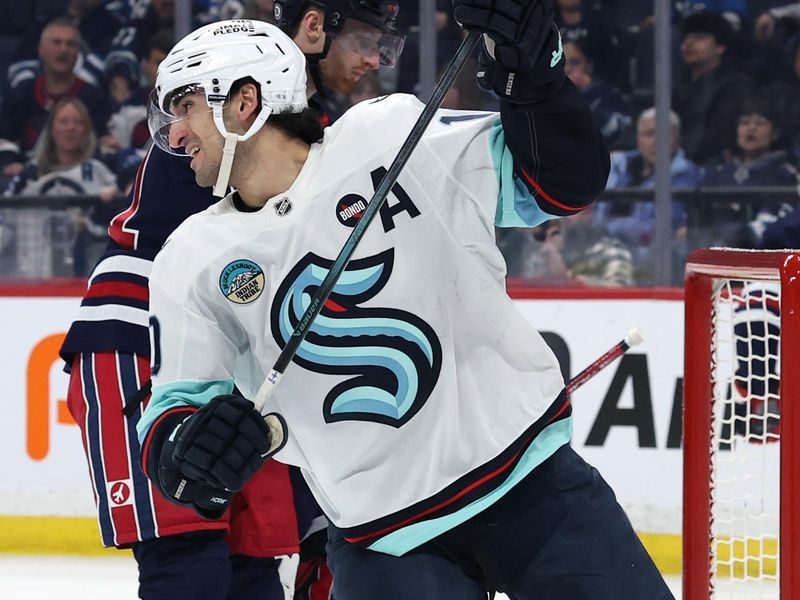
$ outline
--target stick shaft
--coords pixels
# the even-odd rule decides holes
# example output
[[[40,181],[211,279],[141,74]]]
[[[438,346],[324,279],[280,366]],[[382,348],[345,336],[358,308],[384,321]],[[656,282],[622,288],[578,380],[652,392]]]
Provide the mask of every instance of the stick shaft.
[[[566,387],[567,395],[571,394],[602,370],[617,358],[623,355],[630,347],[624,340],[622,340],[570,380]]]
[[[566,390],[568,396],[584,384],[616,359],[623,355],[629,349],[633,346],[639,344],[643,339],[641,335],[636,328],[633,328],[624,339],[619,342],[584,369],[574,377],[567,383]]]
[[[369,202],[367,207],[358,221],[320,286],[313,294],[309,305],[278,357],[270,373],[259,390],[254,401],[257,409],[262,409],[270,393],[278,384],[285,370],[291,362],[299,347],[350,260],[366,230],[383,204],[410,156],[439,107],[442,101],[467,59],[472,53],[481,37],[479,33],[471,32],[463,41],[448,65],[435,89],[397,155]]]

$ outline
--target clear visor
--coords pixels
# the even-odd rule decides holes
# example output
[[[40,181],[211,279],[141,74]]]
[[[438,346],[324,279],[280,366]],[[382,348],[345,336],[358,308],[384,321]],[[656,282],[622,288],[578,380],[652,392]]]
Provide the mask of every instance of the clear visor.
[[[198,85],[189,85],[168,95],[165,99],[165,109],[160,105],[156,89],[151,92],[147,105],[148,128],[154,143],[161,149],[170,154],[177,155],[185,155],[185,150],[180,143],[182,137],[177,130],[182,122],[186,122],[192,114],[200,111],[211,110],[207,103],[204,89]]]
[[[404,46],[405,38],[399,34],[391,33],[354,31],[337,34],[334,41],[344,49],[357,53],[365,57],[378,57],[381,66],[393,67],[396,65]]]

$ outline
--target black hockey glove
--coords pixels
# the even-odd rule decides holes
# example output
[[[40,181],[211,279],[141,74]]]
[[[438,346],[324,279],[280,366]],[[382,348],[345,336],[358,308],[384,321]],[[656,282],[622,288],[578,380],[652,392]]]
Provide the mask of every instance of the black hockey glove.
[[[454,16],[464,29],[484,32],[484,47],[479,58],[480,69],[478,74],[479,84],[485,89],[496,92],[500,98],[519,103],[531,103],[548,97],[560,88],[564,75],[563,50],[559,33],[554,21],[553,0],[454,0]]]
[[[285,425],[278,415],[270,415],[270,426],[265,422],[264,417],[255,410],[252,402],[236,395],[223,395],[215,398],[205,406],[187,416],[185,411],[177,412],[160,423],[147,449],[148,472],[167,499],[178,504],[187,505],[206,518],[220,518],[225,511],[233,495],[263,464],[269,456],[281,448],[285,438]]]

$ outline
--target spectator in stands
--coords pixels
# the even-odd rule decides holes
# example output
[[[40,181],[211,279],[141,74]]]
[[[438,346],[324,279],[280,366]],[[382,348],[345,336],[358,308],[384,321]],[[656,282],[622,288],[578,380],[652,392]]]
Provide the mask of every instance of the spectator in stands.
[[[0,137],[16,146],[16,154],[11,157],[7,156],[2,166],[4,175],[12,177],[22,170],[24,158],[32,151],[52,107],[58,100],[68,97],[79,98],[88,109],[95,129],[100,135],[105,133],[108,116],[107,100],[103,92],[73,74],[81,43],[80,35],[75,25],[66,18],[57,18],[45,27],[40,40],[39,49],[41,72],[36,78],[24,80],[10,90],[0,111]]]
[[[48,6],[42,11],[41,2],[28,2],[3,2],[3,18],[0,22],[0,100],[4,96],[8,88],[8,81],[6,74],[10,65],[15,61],[25,56],[27,45],[32,45],[31,53],[35,57],[35,42],[31,44],[30,39],[38,39],[37,25],[40,18],[48,21],[56,15],[48,16],[45,11],[53,11],[55,7]]]
[[[614,20],[611,12],[603,10],[603,3],[599,0],[588,2],[584,0],[556,0],[556,22],[559,27],[563,41],[583,41],[593,49],[594,69],[597,75],[610,84],[626,92],[630,91],[630,75],[628,62],[632,49],[633,38]]]
[[[745,101],[738,112],[735,143],[731,150],[712,167],[707,170],[703,182],[705,186],[750,187],[779,186],[796,188],[800,182],[797,170],[790,162],[788,153],[780,145],[781,136],[780,117],[771,100],[763,98],[753,97]],[[717,203],[708,213],[704,220],[713,231],[715,238],[712,242],[741,247],[756,247],[766,226],[787,213],[792,208],[780,202],[764,200],[750,207],[738,202]]]
[[[194,0],[193,4],[194,14],[194,25],[201,26],[213,22],[224,20],[250,18],[245,16],[246,10],[246,2],[243,0]]]
[[[795,186],[798,182],[798,172],[791,164],[787,151],[780,147],[782,132],[780,125],[781,119],[772,102],[766,98],[752,97],[744,101],[738,112],[736,127],[735,145],[727,152],[711,167],[706,172],[703,184],[710,186]]]
[[[26,59],[36,59],[38,55],[38,45],[43,30],[54,18],[66,16],[67,0],[28,0],[24,2],[16,2],[10,1],[3,4],[3,18],[0,36],[19,34],[19,38],[13,55],[9,57],[13,62]],[[5,26],[12,26],[12,31],[5,31]],[[17,14],[15,19],[15,13],[21,10],[24,16]],[[9,16],[11,21],[7,22]]]
[[[769,83],[763,88],[762,94],[764,98],[770,98],[775,104],[776,111],[780,116],[780,123],[786,145],[795,163],[800,157],[800,103],[798,99],[800,95],[800,34],[795,34],[785,41],[781,59],[784,66],[784,76]]]
[[[688,157],[698,164],[703,164],[723,151],[740,99],[747,95],[750,85],[748,79],[725,60],[726,50],[733,40],[734,32],[729,22],[716,12],[700,11],[687,16],[681,24],[682,39],[680,50],[686,72],[678,80],[675,92],[674,107],[681,119],[683,127],[682,143]]]
[[[83,43],[87,45],[90,52],[104,58],[114,47],[118,34],[123,27],[123,22],[111,10],[110,3],[103,0],[69,0],[65,16],[69,17],[78,26]]]
[[[140,58],[145,55],[147,43],[155,34],[161,31],[173,31],[174,27],[175,5],[175,0],[150,0],[143,11],[134,11],[128,20],[128,27],[132,40],[125,46],[134,51]]]
[[[145,47],[145,56],[140,63],[129,50],[116,50],[111,52],[106,61],[106,76],[112,101],[112,111],[108,126],[108,133],[99,140],[103,160],[112,167],[117,176],[120,178],[134,155],[141,159],[150,145],[151,140],[147,124],[147,101],[154,84],[155,76],[158,66],[172,47],[172,36],[170,32],[162,31],[150,38]]]
[[[119,107],[128,103],[136,96],[139,79],[138,61],[135,55],[128,51],[112,51],[105,61],[105,81],[112,113],[119,109]]]
[[[139,152],[142,156],[149,146],[150,138],[147,126],[147,91],[139,85],[138,61],[130,51],[123,50],[111,52],[106,62],[106,78],[111,109],[111,114],[108,124],[108,133],[99,139],[99,157],[116,171],[116,167],[123,155]]]
[[[544,223],[530,230],[527,237],[532,238],[533,244],[527,244],[528,248],[527,253],[520,276],[529,284],[544,286],[565,286],[573,283],[563,255],[564,243],[561,220],[553,220]]]
[[[142,79],[141,84],[145,89],[148,95],[154,86],[158,67],[171,49],[174,44],[172,33],[168,30],[160,30],[150,37],[145,44],[141,65],[141,69]]]
[[[87,255],[90,246],[96,246],[95,251],[99,252],[105,244],[106,228],[111,216],[106,208],[118,191],[114,174],[100,161],[94,158],[96,147],[96,137],[88,111],[85,105],[77,98],[65,98],[58,101],[53,108],[41,136],[35,156],[13,180],[6,191],[6,195],[43,196],[99,195],[101,204],[87,212],[77,210],[54,214],[52,224],[69,234],[64,237],[75,241],[74,247],[66,249],[65,263],[74,265],[74,272],[61,274],[85,275],[89,266]],[[26,262],[25,254],[32,249],[21,248],[20,262]]]
[[[709,11],[724,17],[731,25],[736,33],[740,32],[742,28],[743,22],[748,16],[749,11],[748,0],[678,0],[675,4],[680,18],[685,18],[694,13],[704,11]]]
[[[800,237],[800,205],[785,215],[779,217],[776,221],[767,224],[758,244],[758,248],[763,249],[782,249],[797,248]]]
[[[645,270],[650,269],[650,252],[656,224],[655,205],[651,197],[647,200],[629,202],[602,200],[595,203],[594,223],[606,227],[611,236],[622,241],[631,248],[638,263]],[[611,168],[606,189],[632,188],[655,189],[656,131],[656,108],[649,108],[642,113],[637,121],[636,150],[611,152]],[[703,175],[703,170],[687,158],[681,147],[681,121],[676,113],[670,112],[672,161],[670,167],[670,183],[674,188],[693,189],[699,185]],[[672,205],[672,229],[678,246],[682,246],[686,237],[687,216],[685,204],[674,201]]]
[[[558,24],[562,34],[567,40],[578,39],[581,35],[570,35],[564,36],[564,32],[570,32],[578,29],[583,21],[584,11],[583,0],[557,0],[556,13],[556,23]]]
[[[756,39],[763,42],[771,39],[776,33],[779,24],[781,20],[786,20],[800,22],[800,2],[794,2],[779,7],[775,7],[759,15],[755,21],[754,32]]]
[[[722,14],[730,14],[742,18],[746,16],[748,12],[748,2],[745,0],[682,0],[679,4],[683,12],[687,13],[695,12],[699,10],[707,10]]]
[[[631,126],[633,121],[629,102],[620,90],[609,85],[594,74],[594,63],[591,53],[587,51],[587,41],[580,40],[568,41],[563,44],[566,61],[565,72],[584,97],[591,109],[593,117],[607,144],[612,148],[617,144],[622,141],[626,132]]]
[[[640,115],[637,124],[636,142],[637,150],[611,152],[611,168],[606,189],[634,188],[653,189],[655,184],[656,134],[656,108],[649,108]],[[655,223],[655,210],[653,202],[615,203],[606,199],[595,203],[595,221],[606,225],[612,235],[636,246],[649,245]],[[680,145],[681,135],[681,121],[676,113],[670,112],[672,160],[670,167],[670,182],[675,188],[692,189],[700,185],[704,171],[689,159]],[[677,230],[686,225],[686,212],[682,203],[673,202],[673,227]]]
[[[587,210],[564,220],[565,238],[565,257],[573,279],[581,284],[602,287],[629,287],[636,283],[635,264],[633,254],[626,244],[618,239],[611,237],[605,229],[593,223],[593,210]]]
[[[604,227],[593,223],[592,206],[580,213],[563,219],[545,223],[531,230],[520,230],[527,232],[521,248],[523,255],[514,271],[509,271],[510,276],[524,280],[529,285],[558,286],[587,285],[607,287],[630,286],[634,284],[634,266],[633,255],[622,241],[610,237]]]

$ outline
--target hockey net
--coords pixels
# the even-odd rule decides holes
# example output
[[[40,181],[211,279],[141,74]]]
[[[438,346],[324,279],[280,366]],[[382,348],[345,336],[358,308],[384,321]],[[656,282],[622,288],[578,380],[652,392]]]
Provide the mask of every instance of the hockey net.
[[[800,406],[795,398],[800,388],[800,252],[715,249],[694,251],[687,262],[685,308],[684,458],[684,600],[710,599],[800,598]]]

